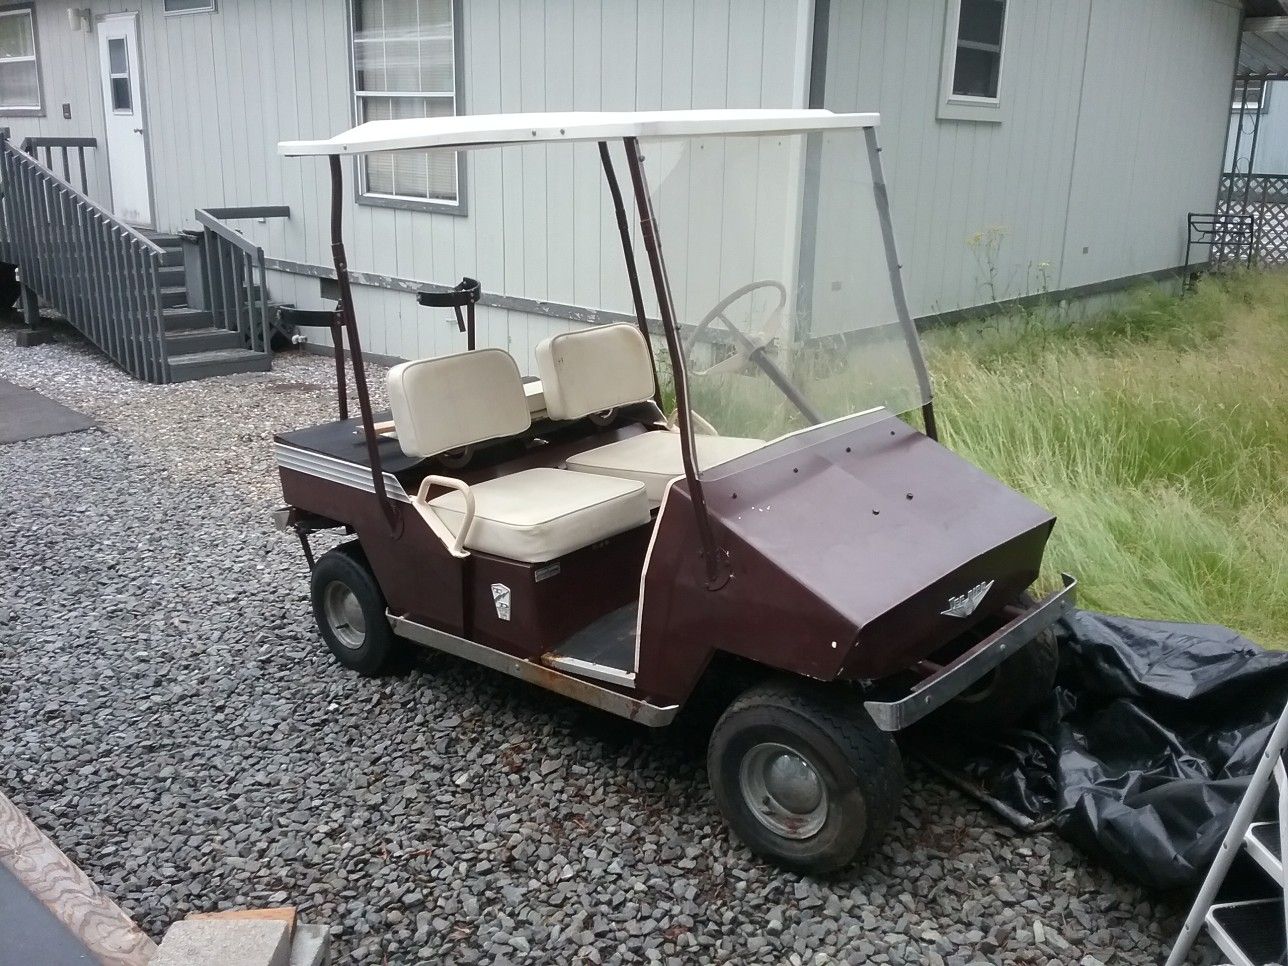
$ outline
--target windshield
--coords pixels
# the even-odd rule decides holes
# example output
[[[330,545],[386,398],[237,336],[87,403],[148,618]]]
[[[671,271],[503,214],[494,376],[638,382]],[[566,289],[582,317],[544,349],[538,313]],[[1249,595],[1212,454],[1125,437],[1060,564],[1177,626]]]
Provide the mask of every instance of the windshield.
[[[928,402],[929,382],[918,377],[920,357],[914,336],[900,324],[864,130],[844,130],[802,135],[771,135],[647,141],[640,144],[681,337],[695,433],[766,441],[880,406],[901,414]],[[702,444],[696,447],[700,467],[719,460],[703,453],[726,453],[729,447]],[[674,373],[663,373],[665,399],[673,406]]]

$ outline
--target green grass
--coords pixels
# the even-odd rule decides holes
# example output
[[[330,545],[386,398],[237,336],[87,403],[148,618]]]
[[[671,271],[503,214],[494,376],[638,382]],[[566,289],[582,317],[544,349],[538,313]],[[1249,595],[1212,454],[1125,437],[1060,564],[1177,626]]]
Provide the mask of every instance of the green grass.
[[[1055,513],[1059,519],[1046,559],[1043,584],[1054,585],[1062,568],[1080,577],[1080,600],[1087,607],[1136,616],[1226,624],[1269,647],[1288,648],[1288,274],[1259,273],[1205,281],[1183,300],[1152,291],[1140,293],[1123,309],[1076,323],[1054,321],[1040,313],[935,332],[927,340],[942,435],[948,445]]]

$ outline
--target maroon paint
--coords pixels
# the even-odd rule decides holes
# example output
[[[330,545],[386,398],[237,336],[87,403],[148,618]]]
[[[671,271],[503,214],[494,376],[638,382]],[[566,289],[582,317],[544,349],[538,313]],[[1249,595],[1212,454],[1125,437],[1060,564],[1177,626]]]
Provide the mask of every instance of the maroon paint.
[[[718,543],[728,552],[732,578],[722,590],[707,591],[696,539],[686,524],[691,510],[683,481],[676,482],[660,526],[646,578],[638,689],[653,698],[683,701],[716,650],[728,651],[772,667],[828,681],[837,677],[874,679],[905,669],[935,651],[1025,587],[1035,578],[1053,521],[1051,515],[896,418],[845,421],[784,440],[704,474],[704,488]],[[997,583],[972,621],[944,616],[949,599],[988,578]]]

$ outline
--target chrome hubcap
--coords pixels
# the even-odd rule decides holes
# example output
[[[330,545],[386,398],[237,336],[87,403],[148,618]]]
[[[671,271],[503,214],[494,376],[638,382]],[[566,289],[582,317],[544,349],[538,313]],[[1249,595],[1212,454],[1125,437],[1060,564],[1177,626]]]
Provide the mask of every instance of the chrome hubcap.
[[[779,743],[761,743],[751,748],[743,758],[740,770],[741,792],[752,814],[771,831],[786,838],[799,840],[811,837],[821,829],[827,817],[828,799],[826,787],[813,765],[795,750]]]
[[[361,648],[365,642],[366,625],[362,608],[355,594],[345,583],[334,581],[326,586],[323,597],[324,613],[331,631],[342,646],[351,649]]]

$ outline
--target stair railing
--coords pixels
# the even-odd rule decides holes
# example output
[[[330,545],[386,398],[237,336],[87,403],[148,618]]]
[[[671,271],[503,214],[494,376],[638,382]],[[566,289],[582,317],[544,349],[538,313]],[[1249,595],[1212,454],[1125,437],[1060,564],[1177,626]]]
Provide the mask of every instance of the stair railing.
[[[23,287],[41,297],[114,362],[135,377],[154,383],[170,382],[170,370],[165,347],[163,310],[159,271],[164,250],[131,226],[122,222],[38,160],[26,154],[0,132],[0,177],[4,178],[0,223],[7,260],[17,265]]]
[[[196,209],[195,215],[202,228],[201,278],[206,307],[211,313],[214,326],[240,332],[247,348],[271,354],[273,313],[269,311],[265,255],[263,249],[226,224],[226,220],[280,218],[290,217],[289,206],[242,206]]]
[[[89,195],[85,148],[95,149],[98,141],[92,137],[65,137],[44,136],[24,138],[20,150],[39,161],[37,151],[44,150],[44,167],[54,171],[53,151],[56,147],[61,153],[62,180],[72,183],[70,152],[74,149],[77,153],[80,187],[81,194]]]

